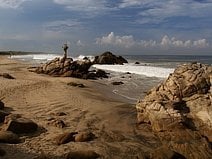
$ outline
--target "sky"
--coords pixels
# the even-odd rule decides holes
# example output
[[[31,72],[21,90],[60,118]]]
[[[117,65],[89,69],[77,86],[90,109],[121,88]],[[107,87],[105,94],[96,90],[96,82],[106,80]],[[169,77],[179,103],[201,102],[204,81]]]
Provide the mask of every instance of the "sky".
[[[132,54],[137,55],[157,55],[161,54],[178,55],[212,55],[212,0],[0,0],[0,50],[33,51],[41,52],[62,53],[62,45],[67,42],[70,47],[69,50],[70,54],[77,55],[83,54],[88,55],[98,54],[106,51],[110,51],[122,55],[128,55]]]

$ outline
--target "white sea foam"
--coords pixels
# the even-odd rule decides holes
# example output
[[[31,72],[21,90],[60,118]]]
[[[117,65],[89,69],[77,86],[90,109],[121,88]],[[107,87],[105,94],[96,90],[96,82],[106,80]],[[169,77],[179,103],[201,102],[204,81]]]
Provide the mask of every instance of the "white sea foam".
[[[164,78],[169,77],[167,76],[175,70],[171,68],[156,67],[152,66],[143,66],[131,64],[117,65],[99,65],[95,64],[97,65],[93,65],[94,68],[106,70],[110,71],[119,72],[123,72],[121,73],[128,72],[136,74],[143,75],[150,77],[155,77]]]
[[[55,54],[30,54],[28,55],[15,55],[11,56],[11,58],[16,59],[22,60],[24,61],[28,60],[26,61],[30,60],[34,60],[47,61],[54,59],[56,57],[61,57],[61,55]]]
[[[82,60],[87,57],[91,62],[93,62],[95,58],[94,56],[90,55],[84,56],[86,55],[80,55],[77,57],[73,58],[73,60]]]

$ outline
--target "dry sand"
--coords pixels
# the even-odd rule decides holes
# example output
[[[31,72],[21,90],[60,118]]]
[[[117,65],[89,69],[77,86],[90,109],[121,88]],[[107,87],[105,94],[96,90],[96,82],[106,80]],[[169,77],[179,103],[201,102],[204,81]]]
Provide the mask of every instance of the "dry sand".
[[[110,93],[103,89],[104,85],[101,90],[101,85],[96,81],[84,80],[72,78],[52,77],[46,75],[36,74],[27,70],[30,64],[8,59],[6,56],[0,56],[0,73],[8,73],[17,79],[12,80],[6,79],[0,76],[0,97],[5,104],[7,110],[14,114],[20,114],[24,117],[31,119],[39,125],[39,132],[31,136],[23,136],[22,138],[24,142],[16,145],[10,144],[0,144],[0,147],[6,150],[7,155],[1,158],[6,159],[28,159],[35,158],[41,154],[44,154],[51,158],[62,158],[63,155],[70,151],[77,150],[92,150],[101,155],[101,158],[142,158],[149,151],[158,146],[157,138],[146,128],[140,128],[136,127],[136,113],[135,106],[124,102],[109,98],[108,94]],[[59,134],[64,132],[85,131],[88,130],[95,134],[96,138],[92,141],[88,142],[72,142],[59,146],[55,144],[54,138]],[[54,118],[63,120],[67,126],[63,128],[56,127],[48,123],[51,118]],[[75,82],[84,84],[86,88],[73,87],[66,84],[70,82]],[[67,114],[63,116],[57,115],[58,112],[63,112]]]

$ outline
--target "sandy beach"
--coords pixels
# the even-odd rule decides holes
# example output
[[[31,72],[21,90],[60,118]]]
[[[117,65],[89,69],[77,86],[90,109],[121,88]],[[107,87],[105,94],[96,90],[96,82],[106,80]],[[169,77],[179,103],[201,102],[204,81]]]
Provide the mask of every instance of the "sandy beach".
[[[32,120],[39,125],[39,130],[37,133],[30,136],[20,136],[23,142],[19,144],[0,144],[0,147],[6,151],[6,155],[2,159],[10,159],[14,158],[19,159],[39,158],[39,156],[47,156],[51,158],[62,158],[67,152],[77,150],[81,151],[88,150],[92,150],[99,154],[103,158],[143,158],[145,153],[151,150],[159,144],[155,136],[146,129],[136,127],[136,112],[135,105],[129,104],[118,99],[110,99],[110,92],[105,91],[97,81],[76,79],[77,78],[53,77],[34,73],[27,70],[30,65],[31,64],[9,59],[5,56],[0,56],[0,73],[8,73],[14,77],[14,80],[6,79],[0,76],[0,97],[4,103],[7,111],[13,114],[20,114],[22,116]],[[85,131],[92,132],[95,136],[94,140],[87,142],[70,142],[66,144],[58,146],[55,142],[55,137],[65,132],[83,132]],[[58,127],[51,123],[52,118],[54,120],[61,120],[65,123],[65,127],[63,128]],[[74,87],[66,84],[70,82],[81,83],[85,85],[85,88]],[[66,115],[60,116],[61,112]]]

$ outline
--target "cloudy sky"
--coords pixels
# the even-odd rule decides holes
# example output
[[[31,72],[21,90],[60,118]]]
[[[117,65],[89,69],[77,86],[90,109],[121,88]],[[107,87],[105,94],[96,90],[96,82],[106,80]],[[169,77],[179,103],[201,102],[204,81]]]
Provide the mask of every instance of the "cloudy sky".
[[[70,52],[75,55],[84,54],[97,54],[108,50],[118,54],[187,54],[212,55],[212,0],[0,0],[0,50],[19,50],[28,51],[61,52],[61,46],[66,40],[71,47]]]

